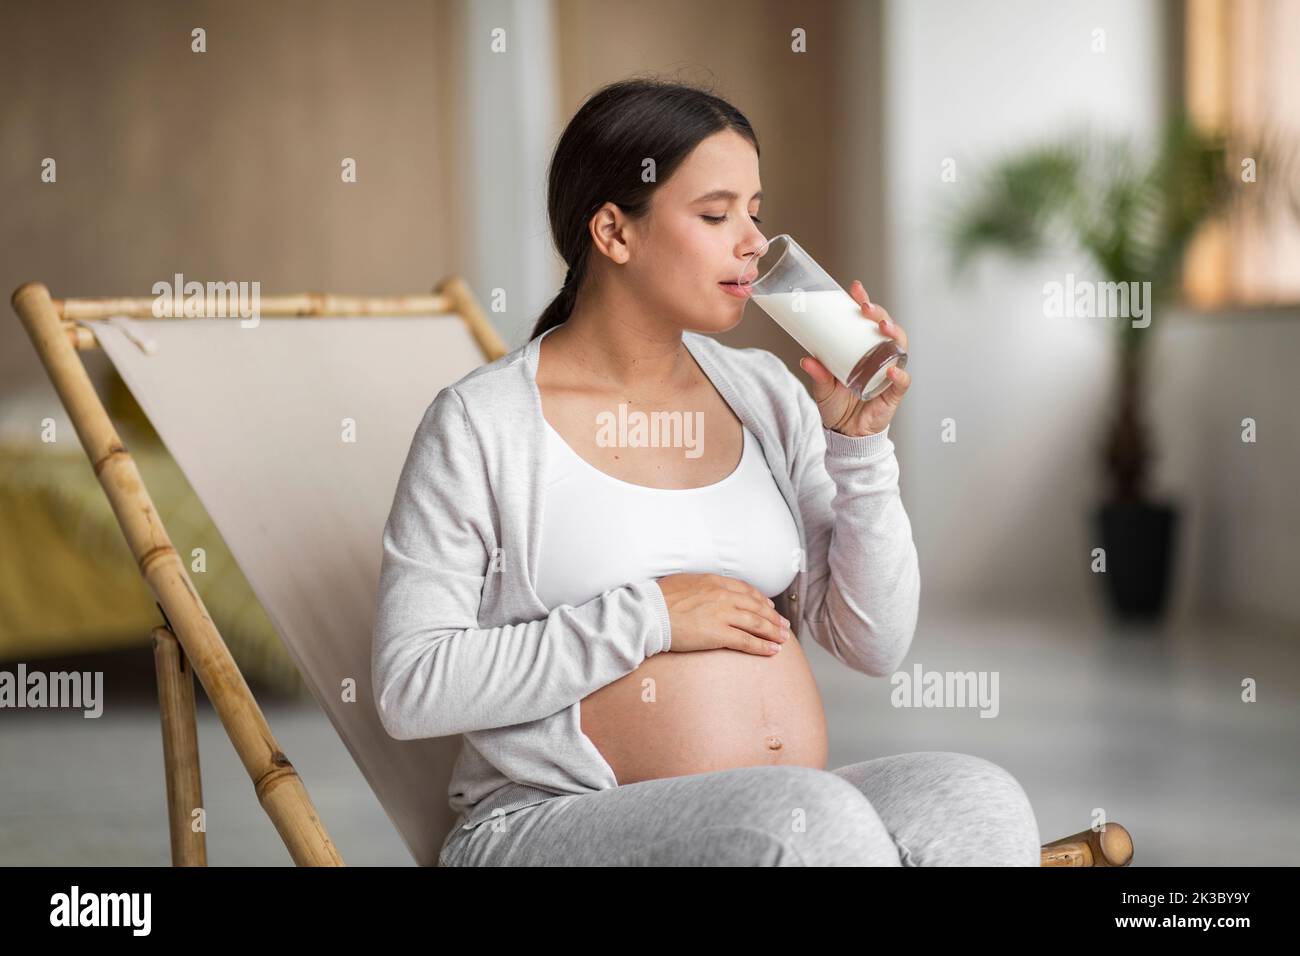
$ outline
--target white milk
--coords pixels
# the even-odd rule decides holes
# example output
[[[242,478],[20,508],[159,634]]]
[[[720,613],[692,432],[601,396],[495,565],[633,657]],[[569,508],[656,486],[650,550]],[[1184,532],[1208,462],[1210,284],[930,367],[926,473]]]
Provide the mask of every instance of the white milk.
[[[861,306],[841,289],[824,291],[808,291],[797,293],[755,294],[750,297],[789,334],[843,383],[847,383],[848,377],[861,358],[877,345],[891,340],[880,332],[877,323],[865,315]],[[802,298],[802,311],[795,311],[796,295]]]

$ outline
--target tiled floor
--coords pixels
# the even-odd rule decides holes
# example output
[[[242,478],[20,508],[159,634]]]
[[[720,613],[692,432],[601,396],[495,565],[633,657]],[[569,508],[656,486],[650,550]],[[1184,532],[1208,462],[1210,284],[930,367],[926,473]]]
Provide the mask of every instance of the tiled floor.
[[[809,649],[831,726],[831,767],[886,754],[920,750],[954,750],[983,756],[1011,770],[1031,797],[1044,841],[1085,829],[1098,806],[1134,834],[1137,865],[1293,865],[1300,848],[1300,635],[1255,626],[1207,624],[1125,633],[1094,622],[1070,625],[1046,616],[924,614],[905,669],[998,672],[998,715],[984,719],[977,708],[894,708],[890,681],[855,674],[817,647]],[[86,721],[79,712],[0,710],[0,865],[166,865],[169,861],[159,724],[152,692],[152,661],[146,651],[116,660],[107,688],[135,687],[135,703],[109,707],[102,718]],[[353,865],[411,865],[413,861],[330,725],[313,703],[277,702],[263,695],[262,706],[283,748],[299,771],[344,860]],[[200,741],[210,865],[289,865],[289,857],[254,797],[250,784],[210,706],[201,702]],[[1258,702],[1241,701],[1242,679],[1257,681]]]

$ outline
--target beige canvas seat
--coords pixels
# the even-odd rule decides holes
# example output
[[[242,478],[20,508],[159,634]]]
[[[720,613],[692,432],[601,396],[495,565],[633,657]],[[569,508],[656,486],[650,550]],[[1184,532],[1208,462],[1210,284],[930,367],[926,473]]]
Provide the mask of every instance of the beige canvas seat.
[[[452,276],[427,295],[368,298],[315,294],[263,297],[257,324],[213,316],[216,299],[204,303],[203,318],[153,318],[154,299],[54,299],[41,283],[27,283],[12,299],[69,414],[144,578],[167,618],[153,633],[163,724],[173,863],[205,864],[204,834],[189,825],[201,801],[191,675],[198,675],[254,784],[255,792],[298,865],[338,865],[343,863],[293,766],[279,746],[193,585],[189,570],[194,541],[172,543],[145,486],[87,374],[79,351],[102,347],[195,490],[314,695],[419,865],[433,865],[452,821],[446,791],[461,737],[398,742],[382,729],[370,691],[370,644],[377,597],[382,532],[414,429],[438,390],[507,350],[463,281]],[[1112,823],[1103,834],[1087,830],[1043,847],[1044,865],[1127,865],[1132,848],[1124,828]]]

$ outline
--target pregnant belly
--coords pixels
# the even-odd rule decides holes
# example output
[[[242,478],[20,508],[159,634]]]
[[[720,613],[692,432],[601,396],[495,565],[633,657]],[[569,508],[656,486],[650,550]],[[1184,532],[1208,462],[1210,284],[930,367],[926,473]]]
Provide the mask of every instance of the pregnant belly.
[[[762,764],[790,764],[825,769],[827,758],[827,733],[821,698],[799,641],[791,638],[774,657],[762,657],[727,648],[651,655],[634,671],[582,699],[580,710],[581,729],[610,764],[620,785],[645,780]]]

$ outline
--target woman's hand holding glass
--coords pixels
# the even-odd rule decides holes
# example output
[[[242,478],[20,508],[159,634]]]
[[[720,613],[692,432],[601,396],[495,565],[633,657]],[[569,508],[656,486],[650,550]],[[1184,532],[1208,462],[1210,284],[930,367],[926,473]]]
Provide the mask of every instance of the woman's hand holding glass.
[[[851,437],[871,435],[881,432],[889,425],[898,406],[910,385],[911,375],[905,370],[893,365],[887,373],[893,385],[871,400],[864,402],[855,392],[844,385],[817,359],[809,355],[800,360],[800,366],[812,377],[811,393],[819,408],[824,426]],[[849,292],[862,308],[864,319],[877,322],[881,333],[897,341],[900,349],[907,352],[907,335],[881,305],[872,303],[860,280],[854,280]]]

